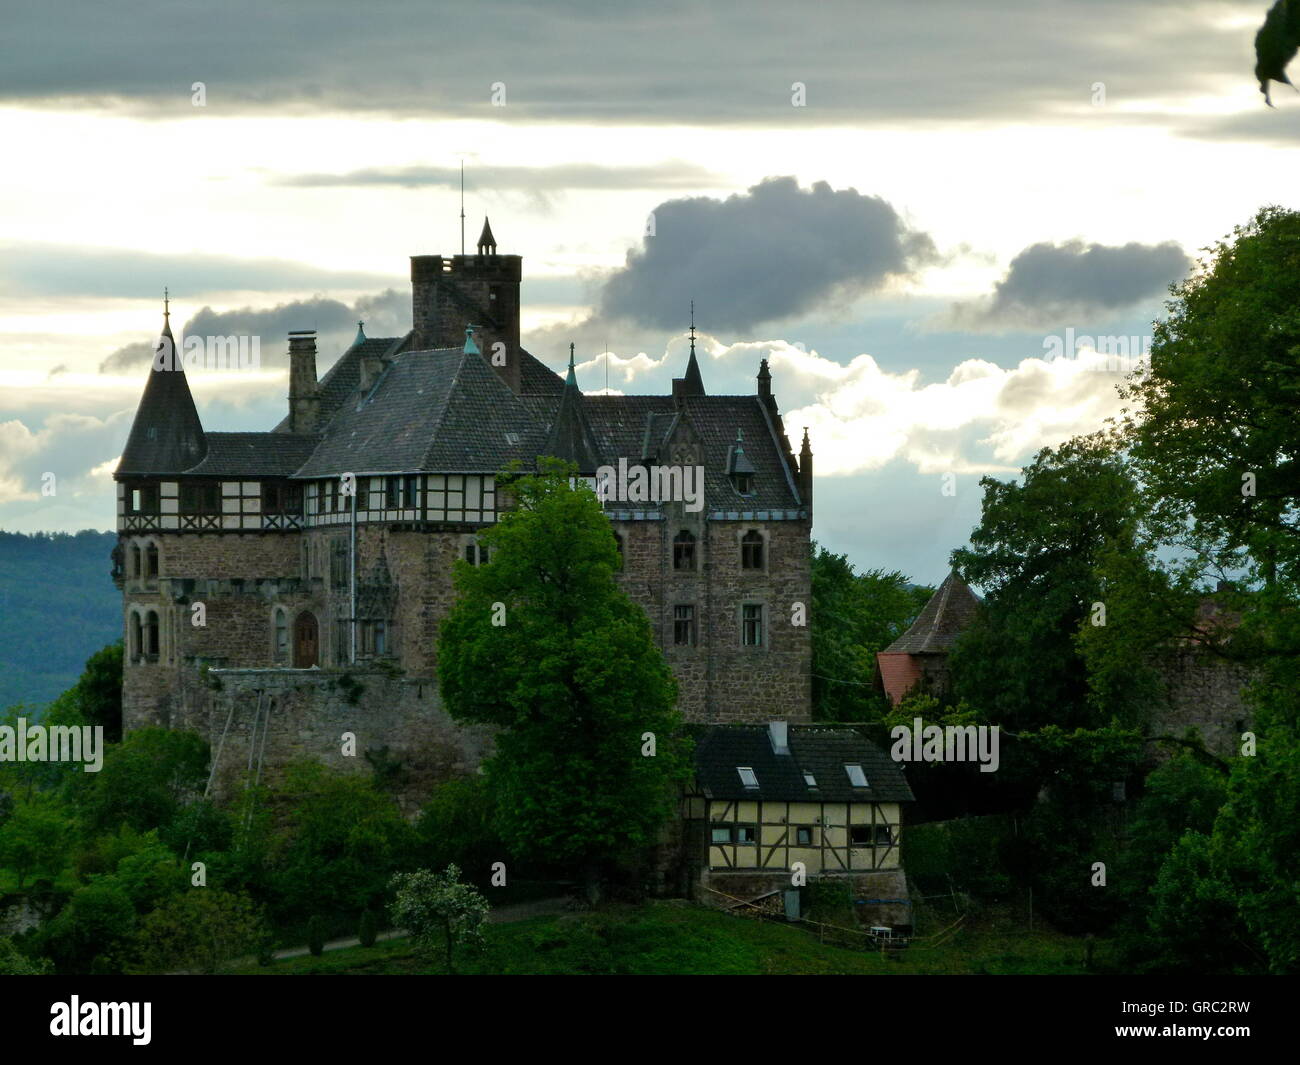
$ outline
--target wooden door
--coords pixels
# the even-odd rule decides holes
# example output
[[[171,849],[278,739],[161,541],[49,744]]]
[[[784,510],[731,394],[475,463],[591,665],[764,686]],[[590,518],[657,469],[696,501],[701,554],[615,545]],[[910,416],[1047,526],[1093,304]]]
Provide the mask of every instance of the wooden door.
[[[295,668],[308,668],[318,664],[318,624],[314,615],[305,611],[297,617],[294,627],[294,654],[293,663]]]

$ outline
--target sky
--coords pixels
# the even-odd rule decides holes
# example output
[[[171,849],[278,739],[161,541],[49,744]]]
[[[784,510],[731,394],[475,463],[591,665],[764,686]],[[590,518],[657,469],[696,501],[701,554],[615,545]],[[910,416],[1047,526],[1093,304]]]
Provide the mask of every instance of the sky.
[[[205,429],[268,430],[286,413],[288,330],[318,329],[322,373],[357,334],[399,336],[410,327],[409,256],[461,251],[460,167],[464,164],[467,245],[489,216],[502,253],[523,255],[523,346],[557,369],[574,342],[581,388],[663,394],[684,370],[692,300],[707,391],[750,394],[763,357],[791,439],[808,429],[815,457],[814,538],[858,565],[937,583],[979,519],[982,477],[1012,478],[1037,450],[1100,428],[1122,407],[1117,391],[1170,295],[1211,246],[1268,204],[1296,207],[1300,96],[1279,85],[1269,110],[1250,72],[1266,2],[888,0],[616,4],[561,0],[538,3],[173,2],[49,0],[5,12],[0,38],[0,530],[112,528],[113,476],[144,383],[167,286],[174,324],[190,335],[257,335],[261,367],[189,374]]]

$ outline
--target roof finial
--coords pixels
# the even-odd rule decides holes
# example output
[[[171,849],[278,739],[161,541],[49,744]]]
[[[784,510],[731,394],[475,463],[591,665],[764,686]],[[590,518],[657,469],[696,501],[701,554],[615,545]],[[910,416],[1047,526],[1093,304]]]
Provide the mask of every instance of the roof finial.
[[[572,386],[576,388],[575,353],[575,344],[570,342],[568,370],[566,381],[566,386]]]
[[[575,346],[574,342],[570,342],[569,348],[570,348],[569,368],[570,370],[574,369],[575,361]]]
[[[165,286],[164,293],[164,316],[165,320],[169,320],[169,289]]]
[[[364,322],[359,320],[358,323],[358,331],[355,339],[354,340],[354,345],[362,343],[367,339],[364,333]]]
[[[474,339],[474,335],[475,325],[468,324],[465,331],[466,337],[463,349],[463,353],[482,354]]]
[[[694,301],[692,300],[690,304],[690,349],[693,356],[695,350],[695,336],[694,313]]]

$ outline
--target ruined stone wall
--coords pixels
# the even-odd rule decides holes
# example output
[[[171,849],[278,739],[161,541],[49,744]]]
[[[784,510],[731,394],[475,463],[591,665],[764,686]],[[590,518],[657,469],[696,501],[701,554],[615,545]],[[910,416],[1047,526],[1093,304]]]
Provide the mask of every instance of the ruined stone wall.
[[[370,775],[375,770],[364,754],[387,748],[381,760],[397,766],[392,789],[405,813],[412,816],[427,799],[435,783],[475,772],[492,747],[489,729],[456,724],[444,710],[434,683],[395,676],[388,670],[359,668],[348,670],[213,670],[203,682],[195,675],[187,684],[186,710],[172,726],[196,730],[209,741],[217,767],[213,789],[218,800],[227,798],[250,776],[250,763],[263,782],[274,782],[296,759],[315,759],[336,770]],[[344,753],[346,733],[355,735],[355,755]]]
[[[1182,737],[1188,728],[1196,727],[1208,750],[1221,757],[1231,757],[1239,752],[1242,732],[1251,729],[1253,715],[1243,696],[1243,689],[1255,679],[1254,670],[1242,664],[1230,662],[1193,649],[1178,649],[1161,654],[1154,662],[1164,688],[1164,701],[1153,709],[1147,725],[1151,734]],[[1168,757],[1172,749],[1159,751],[1160,757]]]

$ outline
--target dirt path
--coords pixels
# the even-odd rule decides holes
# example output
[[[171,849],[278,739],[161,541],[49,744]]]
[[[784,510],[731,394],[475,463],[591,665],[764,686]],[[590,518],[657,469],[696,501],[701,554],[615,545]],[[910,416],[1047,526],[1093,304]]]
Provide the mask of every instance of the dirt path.
[[[512,904],[494,908],[489,912],[488,923],[509,923],[535,917],[568,912],[570,899],[565,896]],[[359,937],[347,937],[329,941],[323,946],[326,952],[360,946]],[[304,946],[279,950],[272,955],[277,961],[310,955],[310,949]],[[407,933],[397,930],[380,933],[377,937],[377,943],[406,937]]]

